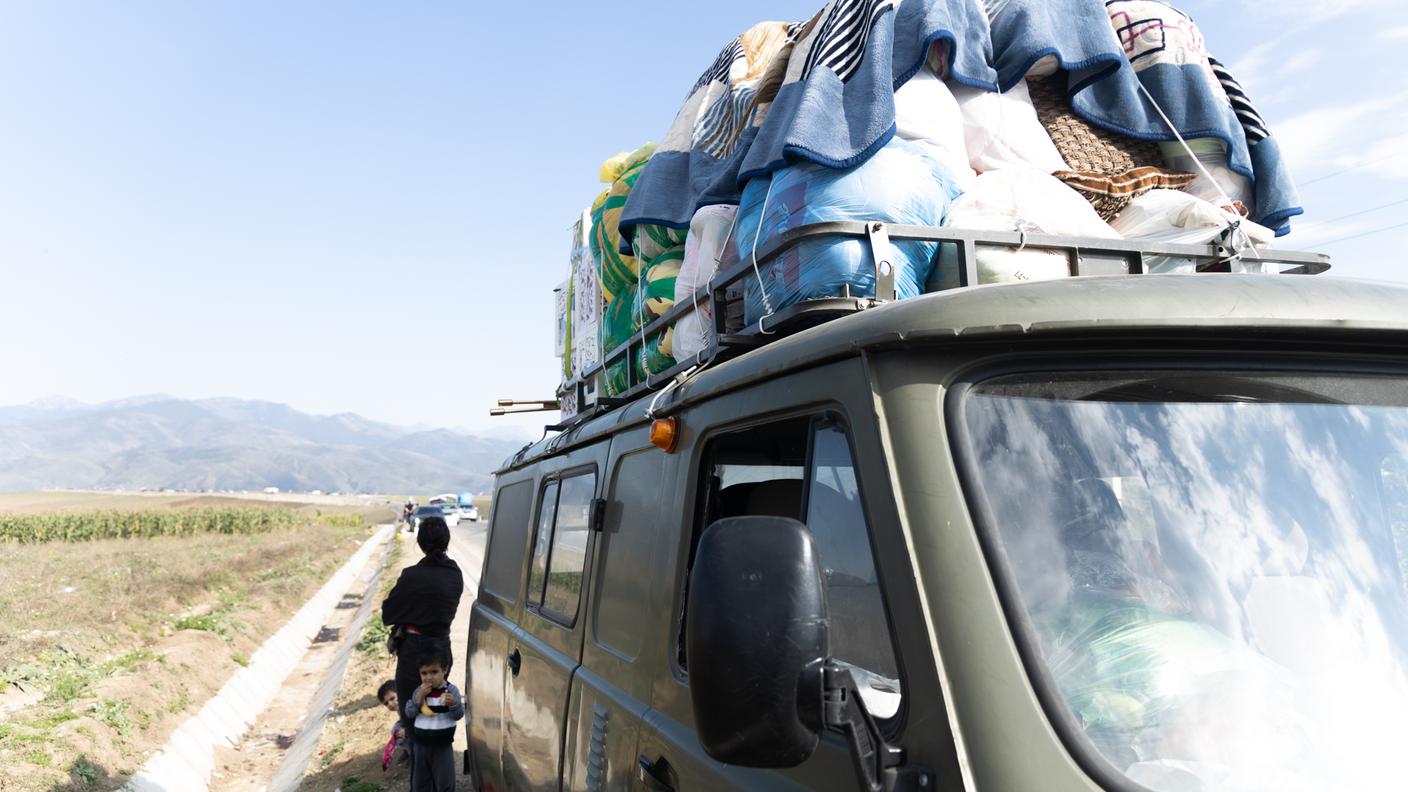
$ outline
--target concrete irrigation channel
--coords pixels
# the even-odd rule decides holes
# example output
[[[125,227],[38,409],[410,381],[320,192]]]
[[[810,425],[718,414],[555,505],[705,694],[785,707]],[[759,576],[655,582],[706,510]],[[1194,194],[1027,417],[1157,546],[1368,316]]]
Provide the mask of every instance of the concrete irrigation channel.
[[[398,536],[395,526],[382,526],[279,631],[252,655],[249,663],[225,683],[217,695],[177,729],[162,750],[146,762],[126,787],[133,792],[185,792],[193,790],[272,792],[297,789],[310,764],[357,640],[368,620],[380,617],[377,596],[383,575],[396,575],[400,569],[386,569],[389,549]],[[452,530],[450,553],[465,573],[465,593],[452,628],[453,646],[463,647],[467,639],[469,613],[477,587],[488,526],[477,522]],[[409,536],[402,535],[406,544],[403,562],[414,563],[421,555]],[[457,731],[458,750],[464,749],[464,729]]]

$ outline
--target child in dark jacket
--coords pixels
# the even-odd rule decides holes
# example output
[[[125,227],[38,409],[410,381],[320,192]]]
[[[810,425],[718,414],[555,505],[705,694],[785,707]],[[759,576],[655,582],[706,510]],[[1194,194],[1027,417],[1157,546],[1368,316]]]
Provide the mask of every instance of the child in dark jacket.
[[[434,647],[417,660],[421,684],[404,706],[404,715],[411,720],[412,762],[411,784],[413,792],[454,792],[456,777],[453,744],[456,722],[464,717],[465,709],[460,690],[446,680],[451,664],[448,652]]]

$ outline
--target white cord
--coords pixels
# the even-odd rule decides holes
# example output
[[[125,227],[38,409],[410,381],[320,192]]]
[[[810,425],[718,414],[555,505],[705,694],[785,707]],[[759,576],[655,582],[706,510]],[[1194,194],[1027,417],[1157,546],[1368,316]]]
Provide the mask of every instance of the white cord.
[[[645,328],[649,323],[646,317],[645,304],[645,267],[644,257],[640,255],[637,247],[636,251],[637,269],[637,292],[636,297],[638,318],[641,322],[640,333],[640,363],[648,380],[650,372],[645,365],[646,353],[646,339]],[[626,362],[628,366],[634,365],[628,352]],[[630,371],[627,371],[627,381],[629,382]]]
[[[1029,231],[1040,231],[1039,227],[1027,221],[1023,218],[1019,216],[1012,216],[1013,230],[1019,234],[1019,245],[1014,252],[1020,252],[1025,249],[1027,242],[1026,236]]]
[[[656,408],[660,398],[670,391],[684,382],[698,369],[698,366],[692,366],[671,379],[652,399],[650,404],[645,413],[646,418],[652,420],[656,417]]]
[[[699,300],[697,284],[697,278],[699,271],[699,263],[697,260],[695,268],[691,275],[691,281],[690,286],[694,315],[700,322],[701,332],[704,336],[706,343],[709,339],[709,335],[702,332],[704,328],[702,319],[699,313]],[[736,209],[725,237],[714,257],[714,278],[718,275],[724,252],[736,226],[738,213]],[[698,365],[702,354],[705,350],[701,349],[695,356],[696,365]],[[715,305],[715,310],[719,310],[721,306]]]
[[[1193,160],[1201,174],[1217,191],[1225,206],[1234,206],[1234,202],[1223,189],[1221,185],[1206,168],[1151,94],[1136,75],[1135,80],[1140,90],[1149,101],[1178,142]],[[1239,261],[1244,252],[1250,251],[1254,258],[1261,259],[1253,242],[1245,230],[1241,228],[1241,219],[1234,221],[1228,221],[1229,240],[1232,244],[1234,255],[1227,261]]]
[[[761,276],[757,260],[757,244],[766,217],[766,213],[776,172],[769,176],[768,184],[751,247],[751,255],[752,265],[760,290],[765,309],[765,315],[759,319],[759,333],[766,335],[774,334],[764,331],[763,326],[763,321],[774,313],[772,306],[768,297],[766,287]]]

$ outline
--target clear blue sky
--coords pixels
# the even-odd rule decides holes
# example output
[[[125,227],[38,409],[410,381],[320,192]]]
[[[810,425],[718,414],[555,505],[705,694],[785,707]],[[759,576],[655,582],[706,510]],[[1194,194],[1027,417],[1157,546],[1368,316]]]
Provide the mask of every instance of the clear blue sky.
[[[599,189],[595,176],[601,159],[662,135],[692,83],[728,39],[760,19],[805,20],[822,0],[724,0],[701,5],[635,2],[517,4],[316,2],[0,2],[0,372],[0,405],[58,393],[93,402],[147,392],[270,399],[320,413],[348,411],[400,423],[494,427],[486,412],[496,397],[549,398],[557,381],[551,353],[552,287],[566,275],[567,225]],[[1397,0],[1261,3],[1203,0],[1181,4],[1202,26],[1212,51],[1239,76],[1287,150],[1308,211],[1284,245],[1329,251],[1341,276],[1403,280],[1408,227],[1345,241],[1340,238],[1408,221],[1408,77],[1400,54],[1408,44],[1408,13]]]

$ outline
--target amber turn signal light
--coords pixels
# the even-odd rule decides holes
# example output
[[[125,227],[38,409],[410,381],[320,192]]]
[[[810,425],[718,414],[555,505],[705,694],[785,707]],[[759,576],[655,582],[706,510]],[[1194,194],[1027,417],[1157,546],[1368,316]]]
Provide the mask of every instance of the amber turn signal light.
[[[650,439],[652,443],[667,453],[672,453],[677,445],[679,433],[679,420],[675,417],[654,419],[650,431]]]

